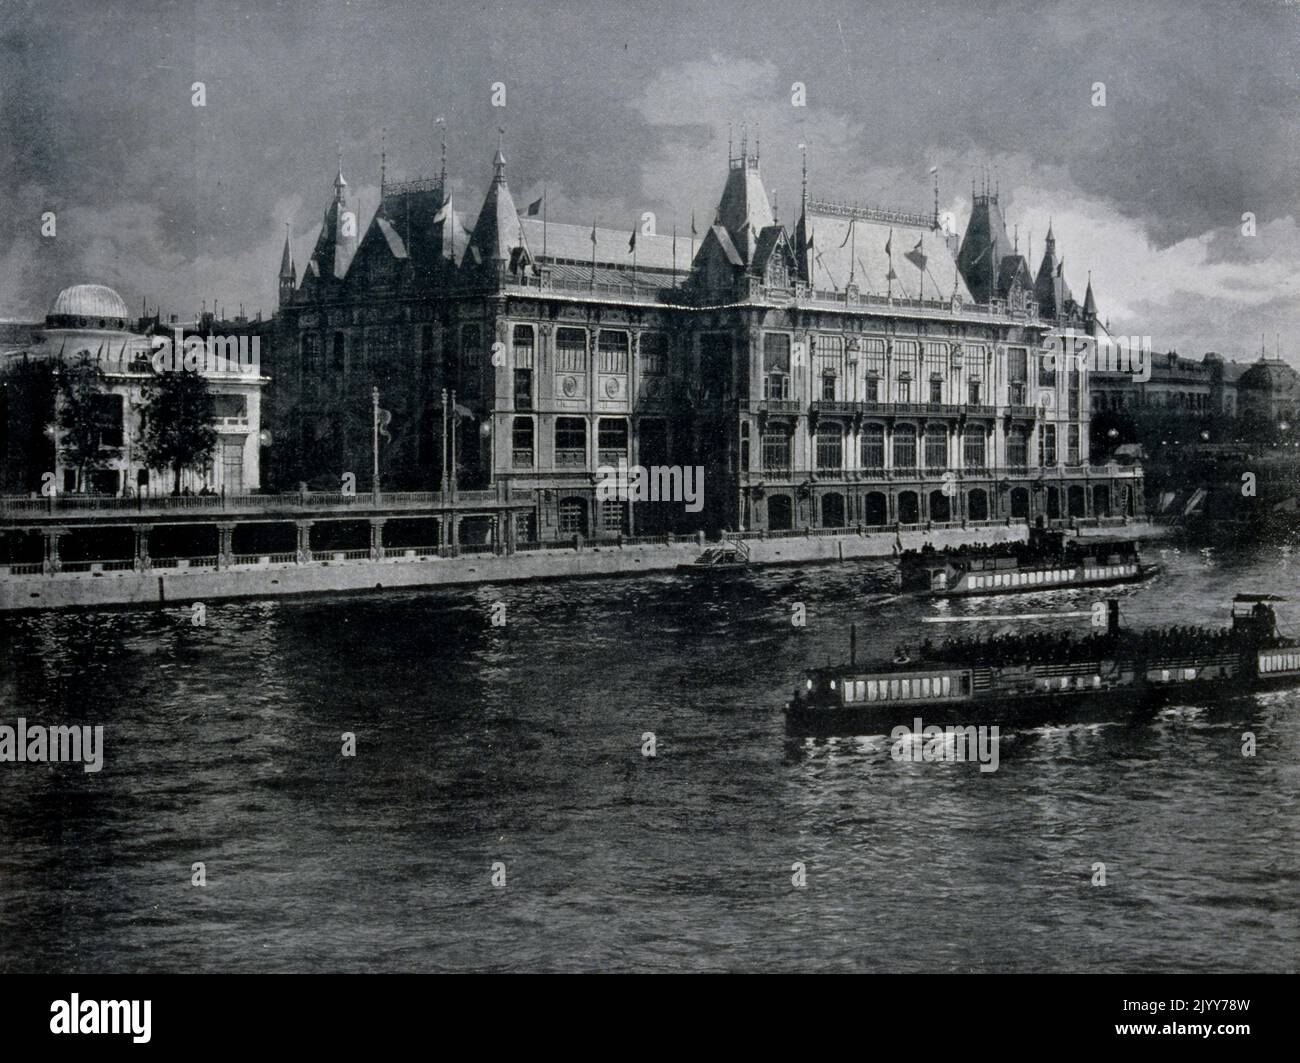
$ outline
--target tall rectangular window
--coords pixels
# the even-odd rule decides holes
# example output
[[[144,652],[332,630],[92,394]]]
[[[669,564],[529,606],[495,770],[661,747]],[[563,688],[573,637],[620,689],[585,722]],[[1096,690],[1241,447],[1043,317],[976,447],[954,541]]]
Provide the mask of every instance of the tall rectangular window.
[[[780,473],[789,473],[791,466],[791,440],[789,432],[778,425],[763,432],[761,440],[761,457],[763,470],[767,472]]]
[[[901,470],[914,470],[917,466],[917,437],[916,428],[909,424],[895,425],[893,436],[893,468]]]
[[[1015,469],[1023,469],[1027,467],[1028,461],[1028,439],[1027,430],[1022,426],[1013,426],[1008,433],[1006,444],[1008,465]]]
[[[583,418],[562,417],[557,419],[555,426],[555,466],[572,466],[581,467],[586,465],[586,447],[587,425]]]
[[[925,428],[925,465],[927,470],[936,471],[946,469],[948,462],[947,446],[948,442],[946,427],[939,424],[931,424]]]
[[[822,399],[829,401],[837,398],[837,382],[843,378],[844,370],[843,341],[841,337],[819,335],[814,338],[814,374],[819,383],[819,392]]]
[[[976,470],[983,469],[986,464],[986,433],[984,427],[977,425],[967,425],[963,432],[963,465],[968,470]]]
[[[535,352],[535,332],[533,326],[520,324],[515,326],[513,332],[514,360],[514,390],[515,408],[520,409],[531,409],[533,404],[533,379]]]
[[[982,393],[982,388],[981,381],[977,379],[968,380],[968,401],[970,405],[975,406],[981,405]]]
[[[1008,349],[1007,356],[1009,389],[1008,390],[1008,400],[1011,405],[1027,405],[1028,363],[1028,349],[1012,347]]]
[[[532,468],[534,463],[534,424],[531,417],[514,417],[512,428],[512,465],[516,468]]]
[[[883,470],[885,465],[884,430],[881,424],[868,423],[862,426],[860,451],[861,465],[863,469],[875,471]]]
[[[1070,424],[1067,429],[1067,462],[1071,465],[1080,465],[1080,440],[1081,434],[1079,424]]]
[[[816,439],[816,452],[817,468],[819,472],[840,472],[843,467],[843,429],[837,422],[824,422],[818,428]]]
[[[1081,396],[1081,371],[1076,367],[1070,369],[1068,379],[1068,407],[1070,419],[1076,419],[1080,416]]]
[[[598,461],[600,465],[616,466],[620,458],[625,460],[629,457],[628,442],[628,422],[622,418],[601,418],[598,423]]]
[[[1057,433],[1056,426],[1051,424],[1044,424],[1041,428],[1039,441],[1040,445],[1040,465],[1044,467],[1053,467],[1057,465]]]
[[[640,337],[639,349],[641,370],[643,376],[662,376],[668,373],[668,337],[665,333],[647,332]]]
[[[785,400],[790,397],[791,341],[788,335],[776,333],[769,333],[764,335],[764,399]]]
[[[585,373],[587,369],[587,335],[585,329],[562,327],[556,330],[556,371],[568,373]]]
[[[1039,387],[1055,387],[1057,378],[1056,375],[1056,365],[1045,356],[1040,356],[1038,360],[1039,365],[1038,380]]]
[[[628,374],[630,344],[628,332],[619,330],[600,329],[598,338],[599,372],[611,374]]]
[[[943,385],[947,375],[948,361],[947,347],[944,343],[926,342],[924,346],[924,363],[923,368],[924,378],[928,381],[929,401],[937,404],[943,402]]]

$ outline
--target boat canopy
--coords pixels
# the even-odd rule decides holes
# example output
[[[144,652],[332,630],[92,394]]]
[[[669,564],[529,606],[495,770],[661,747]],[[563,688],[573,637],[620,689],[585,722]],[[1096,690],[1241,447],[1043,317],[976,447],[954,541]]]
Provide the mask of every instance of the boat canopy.
[[[1238,593],[1233,599],[1234,603],[1266,602],[1279,601],[1285,601],[1286,599],[1280,596],[1269,594]]]

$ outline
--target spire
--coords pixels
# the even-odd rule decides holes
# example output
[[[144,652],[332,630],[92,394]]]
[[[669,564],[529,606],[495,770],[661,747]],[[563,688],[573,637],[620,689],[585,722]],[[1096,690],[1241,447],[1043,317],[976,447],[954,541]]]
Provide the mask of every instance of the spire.
[[[799,144],[802,160],[800,215],[795,226],[795,251],[800,279],[805,283],[811,284],[813,276],[811,243],[812,237],[808,215],[808,184],[807,151],[805,144]]]
[[[1064,278],[1063,271],[1063,259],[1058,260],[1056,252],[1056,240],[1050,219],[1043,257],[1034,282],[1034,297],[1038,304],[1040,316],[1046,319],[1057,319],[1066,314],[1069,305],[1073,303],[1073,296]]]
[[[1093,292],[1091,281],[1091,271],[1088,272],[1088,281],[1083,308],[1084,316],[1096,318],[1097,308]]]
[[[295,278],[295,271],[290,242],[290,222],[285,223],[286,232],[279,275],[282,281],[287,279],[292,283]]]
[[[717,211],[717,223],[725,228],[735,248],[747,265],[751,264],[761,231],[775,223],[772,211],[761,177],[758,158],[749,152],[747,122],[743,133],[740,158],[729,160],[727,178]]]
[[[506,180],[506,160],[503,151],[504,128],[498,128],[498,147],[493,160],[494,171],[493,184],[505,186]]]
[[[384,196],[384,189],[386,182],[386,126],[381,129],[381,150],[380,183],[380,199],[382,204]]]
[[[474,228],[463,265],[490,267],[494,263],[503,271],[514,249],[524,245],[522,226],[507,183],[503,147],[500,139],[493,161],[494,176]],[[499,130],[499,138],[503,138],[505,130]]]
[[[445,197],[446,179],[447,167],[446,169],[447,155],[446,123],[444,116],[439,116],[435,124],[441,126],[440,170],[439,181],[439,186]]]
[[[311,277],[321,281],[331,278],[339,281],[345,276],[358,245],[357,220],[347,204],[347,183],[342,174],[341,145],[338,149],[338,167],[334,185],[334,198],[325,210],[321,230],[314,249],[304,272],[304,279]]]

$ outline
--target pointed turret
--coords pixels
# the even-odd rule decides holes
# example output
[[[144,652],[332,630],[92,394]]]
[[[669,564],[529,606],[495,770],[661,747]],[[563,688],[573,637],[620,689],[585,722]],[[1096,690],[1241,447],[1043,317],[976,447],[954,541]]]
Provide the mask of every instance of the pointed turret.
[[[1088,280],[1083,308],[1083,312],[1086,319],[1091,320],[1095,320],[1097,316],[1097,307],[1094,296],[1091,281],[1091,274],[1089,271]]]
[[[1064,304],[1058,296],[1058,288],[1064,287],[1064,279],[1057,276],[1059,266],[1056,256],[1056,243],[1052,226],[1049,222],[1044,254],[1035,278],[1034,292],[1039,308],[1040,316],[1046,319],[1054,319],[1061,315]]]
[[[512,251],[524,244],[523,230],[506,179],[506,160],[500,143],[493,160],[494,172],[492,182],[477,219],[462,266],[480,268],[503,273],[511,258]]]
[[[359,228],[355,210],[347,204],[347,183],[342,173],[340,152],[339,163],[334,185],[334,198],[325,212],[320,234],[304,274],[304,284],[310,279],[316,283],[343,280],[358,246]]]
[[[747,265],[752,263],[761,232],[775,223],[772,211],[760,174],[757,144],[751,154],[747,134],[742,140],[740,156],[729,158],[729,173],[717,210],[717,221],[727,232],[735,248]]]
[[[282,307],[290,302],[296,286],[296,268],[293,260],[290,242],[290,225],[286,221],[286,233],[279,274],[279,302]]]
[[[958,267],[974,299],[979,303],[987,303],[998,294],[997,287],[1005,256],[1012,256],[1012,243],[1008,236],[1005,221],[999,206],[997,191],[989,192],[986,185],[983,194],[976,193],[971,217],[958,254]]]

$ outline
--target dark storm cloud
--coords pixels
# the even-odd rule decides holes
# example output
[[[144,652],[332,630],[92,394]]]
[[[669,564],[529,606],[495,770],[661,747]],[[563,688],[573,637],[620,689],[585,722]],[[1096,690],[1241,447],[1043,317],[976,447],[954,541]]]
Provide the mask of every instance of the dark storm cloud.
[[[1250,266],[1273,287],[1294,276],[1299,255],[1292,220],[1300,161],[1300,4],[1245,4],[713,3],[207,2],[8,2],[0,29],[0,174],[12,202],[0,233],[0,314],[37,315],[64,283],[94,279],[186,312],[206,298],[271,310],[284,221],[290,221],[300,264],[328,199],[338,141],[348,180],[373,210],[382,127],[386,126],[390,177],[429,173],[436,167],[438,114],[445,115],[459,208],[474,210],[486,184],[498,125],[505,125],[511,183],[521,197],[548,185],[555,217],[623,226],[646,208],[685,225],[691,209],[708,219],[723,176],[727,121],[761,123],[766,181],[782,190],[783,218],[791,219],[798,186],[798,142],[808,142],[816,194],[924,208],[931,202],[926,169],[941,165],[944,205],[961,212],[961,195],[980,166],[993,167],[1010,201],[1019,188],[1026,228],[1056,204],[1087,204],[1092,215],[1066,234],[1117,294],[1144,255],[1156,271],[1167,250],[1182,269],[1198,268],[1184,243],[1211,234],[1197,253]],[[1088,237],[1122,221],[1136,242],[1123,263]],[[1235,238],[1243,211],[1253,211],[1264,237],[1251,244]],[[59,210],[59,238],[38,238],[40,210]],[[1153,322],[1169,328],[1183,315],[1160,313],[1158,297],[1140,301]],[[1285,292],[1256,293],[1254,306],[1285,307]],[[793,81],[807,84],[808,108],[789,106]],[[494,81],[508,85],[505,110],[489,105]],[[193,81],[206,82],[208,106],[191,107]],[[1106,107],[1090,105],[1094,82],[1106,83]]]

